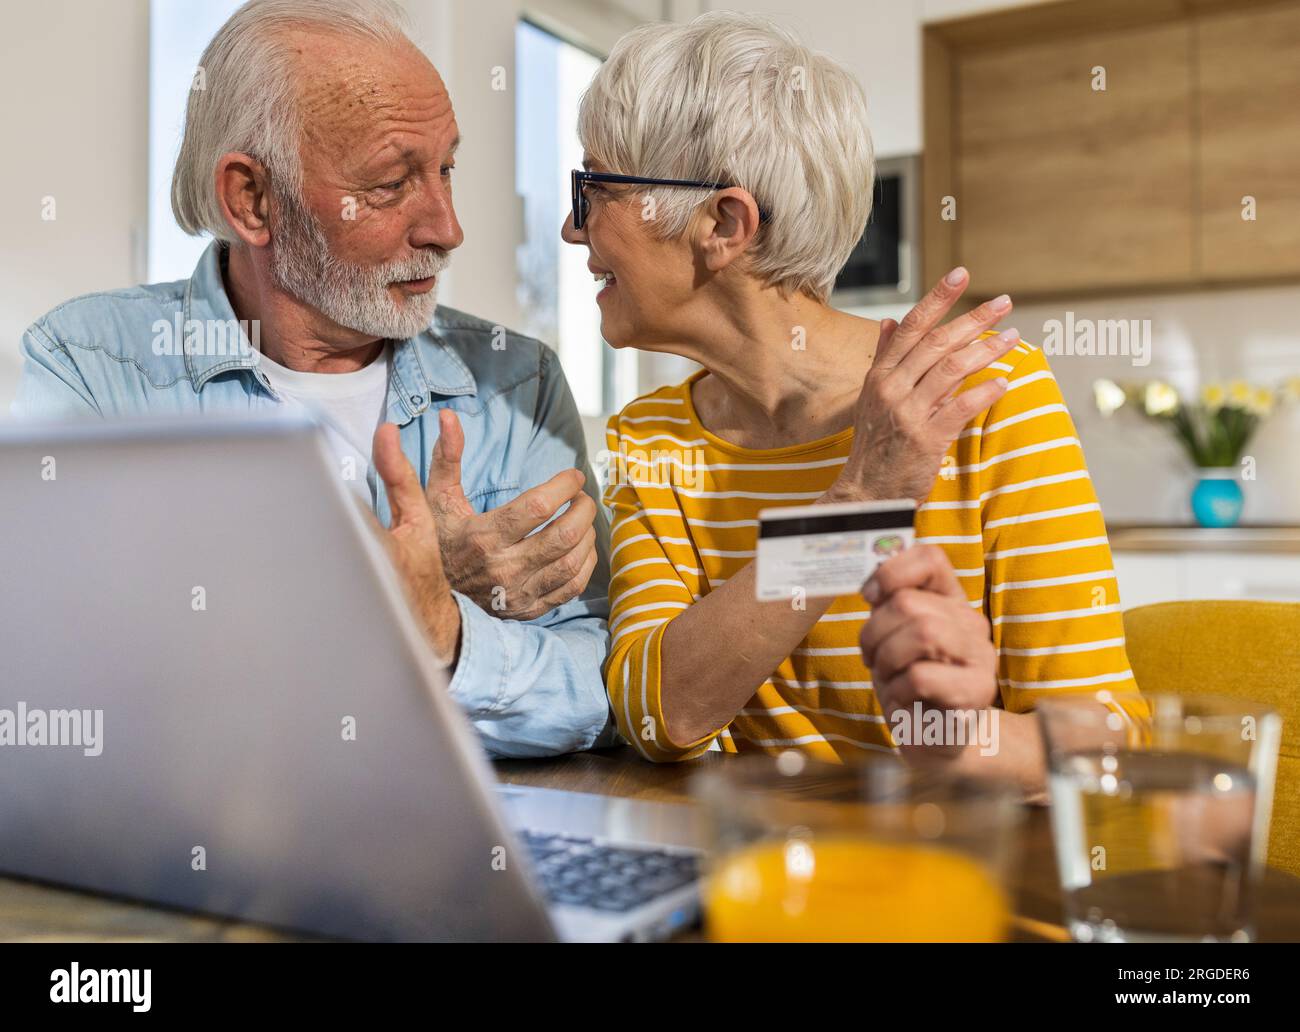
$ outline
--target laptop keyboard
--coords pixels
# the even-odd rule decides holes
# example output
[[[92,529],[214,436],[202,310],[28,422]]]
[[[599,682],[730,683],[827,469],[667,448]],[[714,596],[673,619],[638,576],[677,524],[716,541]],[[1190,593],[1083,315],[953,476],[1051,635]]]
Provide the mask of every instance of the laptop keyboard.
[[[520,836],[532,857],[535,869],[546,897],[550,903],[592,908],[608,912],[627,912],[696,881],[699,876],[697,859],[692,855],[648,848],[620,847],[597,843],[590,838],[525,830]]]

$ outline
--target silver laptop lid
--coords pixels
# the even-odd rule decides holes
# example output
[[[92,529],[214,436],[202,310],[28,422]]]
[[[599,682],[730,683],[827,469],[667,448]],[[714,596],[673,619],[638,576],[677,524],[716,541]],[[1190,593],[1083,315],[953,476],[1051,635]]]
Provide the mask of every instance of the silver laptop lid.
[[[9,714],[10,743],[0,745],[0,871],[325,934],[378,939],[539,939],[552,931],[492,797],[492,771],[402,599],[394,573],[350,492],[334,473],[315,429],[301,422],[185,422],[0,427],[0,666],[0,722]]]

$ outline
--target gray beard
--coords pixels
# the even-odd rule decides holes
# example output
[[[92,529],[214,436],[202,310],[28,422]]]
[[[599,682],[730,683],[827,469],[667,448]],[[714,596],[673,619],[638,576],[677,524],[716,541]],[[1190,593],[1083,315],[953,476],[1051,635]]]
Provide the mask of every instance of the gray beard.
[[[437,285],[426,294],[414,295],[395,301],[387,288],[394,282],[437,276],[449,266],[449,252],[428,250],[408,258],[377,265],[361,265],[343,261],[332,254],[318,219],[286,190],[277,191],[281,219],[273,244],[271,271],[277,286],[304,304],[309,305],[343,327],[378,338],[402,340],[418,335],[430,325],[437,303]]]

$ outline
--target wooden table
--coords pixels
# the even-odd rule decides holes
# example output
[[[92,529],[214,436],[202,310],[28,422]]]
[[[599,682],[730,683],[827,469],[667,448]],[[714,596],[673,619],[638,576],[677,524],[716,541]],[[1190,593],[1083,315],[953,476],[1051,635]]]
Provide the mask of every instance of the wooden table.
[[[234,920],[201,916],[0,876],[0,941],[292,941],[303,938]],[[705,765],[729,762],[727,754],[711,753],[688,763],[656,765],[640,760],[629,747],[549,759],[498,761],[495,765],[501,782],[679,803],[688,799],[690,778]],[[1028,806],[1015,885],[1017,941],[1064,941],[1068,938],[1061,924],[1061,901],[1047,810]],[[1257,910],[1257,929],[1260,941],[1300,941],[1300,879],[1269,868],[1262,884]]]

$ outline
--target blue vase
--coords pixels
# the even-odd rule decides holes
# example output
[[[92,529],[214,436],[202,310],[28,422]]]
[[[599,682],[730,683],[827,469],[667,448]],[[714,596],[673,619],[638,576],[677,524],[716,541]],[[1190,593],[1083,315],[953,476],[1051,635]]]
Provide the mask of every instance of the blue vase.
[[[1234,526],[1240,518],[1244,502],[1243,492],[1237,478],[1237,469],[1233,467],[1220,469],[1201,469],[1199,480],[1191,496],[1191,504],[1196,520],[1202,527],[1221,528]]]

